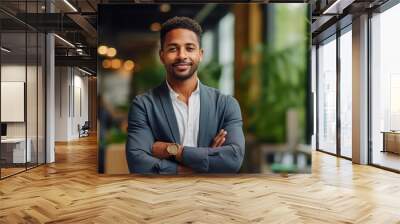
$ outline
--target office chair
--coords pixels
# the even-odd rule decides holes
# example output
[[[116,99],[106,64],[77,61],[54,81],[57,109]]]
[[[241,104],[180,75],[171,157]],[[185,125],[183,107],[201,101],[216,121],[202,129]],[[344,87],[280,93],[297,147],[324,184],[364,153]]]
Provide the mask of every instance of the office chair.
[[[90,124],[89,126],[89,121],[85,121],[84,125],[81,128],[79,124],[78,125],[79,138],[82,137],[87,137],[89,134]]]

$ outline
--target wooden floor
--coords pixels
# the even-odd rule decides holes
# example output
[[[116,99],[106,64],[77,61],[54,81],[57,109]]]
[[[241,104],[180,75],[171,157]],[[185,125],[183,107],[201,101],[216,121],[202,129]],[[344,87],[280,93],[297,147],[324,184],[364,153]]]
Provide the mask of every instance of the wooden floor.
[[[98,175],[96,169],[96,140],[92,137],[68,144],[57,144],[56,163],[39,167],[0,181],[0,223],[173,223],[345,223],[400,223],[400,175],[369,166],[352,165],[350,161],[341,159],[319,152],[313,152],[313,173],[309,175],[293,175],[288,177],[243,175],[237,176],[206,176],[172,177],[137,176],[131,175],[116,176]]]
[[[376,150],[373,154],[373,163],[379,165],[393,169],[398,170],[400,170],[400,154],[396,154],[391,152],[383,152]]]

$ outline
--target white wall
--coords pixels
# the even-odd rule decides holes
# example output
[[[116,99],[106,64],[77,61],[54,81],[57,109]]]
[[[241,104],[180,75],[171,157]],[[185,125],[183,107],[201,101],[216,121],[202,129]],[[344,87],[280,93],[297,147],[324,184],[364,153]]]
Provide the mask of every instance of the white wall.
[[[56,78],[55,109],[56,130],[55,137],[55,141],[70,141],[79,138],[78,131],[78,124],[83,125],[85,121],[88,121],[88,77],[75,68],[69,67],[56,67]],[[81,106],[81,114],[80,110],[79,106]]]
[[[14,64],[11,64],[7,65],[2,65],[1,68],[1,81],[18,81],[25,82],[26,69],[25,64],[23,65]],[[25,123],[23,122],[12,122],[7,124],[7,136],[10,137],[25,137]],[[7,110],[7,108],[1,108],[1,110]],[[31,69],[28,66],[28,70]]]
[[[29,75],[36,68],[32,66],[25,67],[25,63],[24,65],[12,64],[1,65],[1,81],[11,81],[26,82],[25,78],[26,74],[26,68],[27,70]],[[25,137],[25,130],[26,122],[7,122],[7,136],[10,137]],[[28,92],[27,95],[29,97],[35,97],[36,95],[36,90],[33,92]],[[30,121],[34,119],[30,116],[33,114],[28,114],[28,121]],[[1,108],[1,110],[7,110],[7,108]],[[32,101],[27,99],[29,103],[30,102]],[[27,126],[32,128],[32,125]]]
[[[70,81],[70,79],[68,71],[69,71],[67,67],[56,67],[55,70],[55,141],[68,141],[68,120],[69,114],[68,110],[69,106],[68,102],[69,98],[68,93],[69,92],[68,88]]]
[[[88,77],[86,76],[81,76],[84,74],[77,70],[74,70],[74,83],[73,81],[74,90],[72,98],[75,99],[73,103],[70,104],[75,106],[72,109],[72,115],[71,126],[72,128],[70,133],[73,137],[71,138],[78,138],[79,133],[77,128],[78,124],[83,125],[85,121],[88,121]],[[76,73],[79,72],[78,74]]]

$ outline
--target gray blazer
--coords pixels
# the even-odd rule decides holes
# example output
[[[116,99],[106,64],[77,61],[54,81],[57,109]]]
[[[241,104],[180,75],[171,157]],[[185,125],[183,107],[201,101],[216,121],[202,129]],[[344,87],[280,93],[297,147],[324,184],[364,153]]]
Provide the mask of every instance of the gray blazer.
[[[200,113],[198,143],[198,147],[192,147],[184,146],[182,164],[191,168],[195,171],[205,173],[234,173],[239,171],[242,163],[245,151],[245,142],[242,127],[242,120],[240,108],[238,102],[231,96],[224,95],[215,89],[206,86],[200,83]],[[130,172],[133,173],[142,173],[177,174],[177,162],[172,159],[160,159],[153,157],[151,152],[152,144],[156,141],[172,142],[180,144],[182,143],[180,138],[179,131],[171,100],[166,82],[164,82],[159,86],[150,90],[143,94],[135,97],[131,105],[129,113],[128,134],[126,146],[126,156]],[[210,147],[214,138],[221,129],[225,129],[227,132],[226,140],[222,147],[214,148]]]

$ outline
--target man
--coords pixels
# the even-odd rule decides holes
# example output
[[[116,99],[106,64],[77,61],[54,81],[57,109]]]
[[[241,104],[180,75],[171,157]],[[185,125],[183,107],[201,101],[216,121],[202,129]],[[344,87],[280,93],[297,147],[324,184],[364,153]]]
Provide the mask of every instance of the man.
[[[242,128],[242,119],[239,105],[233,97],[224,95],[217,90],[203,85],[198,79],[197,72],[198,66],[203,56],[203,51],[200,46],[201,28],[198,23],[188,17],[174,17],[163,24],[160,33],[160,40],[161,48],[159,52],[159,56],[167,72],[166,81],[159,86],[141,95],[135,97],[129,111],[128,137],[126,147],[126,154],[130,173],[186,174],[194,172],[207,173],[234,173],[239,171],[243,160],[245,149],[245,143]]]

